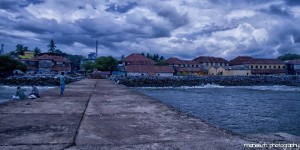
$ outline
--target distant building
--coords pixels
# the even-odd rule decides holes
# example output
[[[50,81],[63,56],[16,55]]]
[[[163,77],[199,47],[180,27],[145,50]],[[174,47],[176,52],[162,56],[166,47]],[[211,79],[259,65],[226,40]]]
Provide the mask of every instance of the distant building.
[[[197,67],[177,67],[175,70],[177,74],[177,75],[184,76],[203,76],[208,74],[208,73],[207,69],[205,69],[201,67],[195,68]]]
[[[214,68],[221,66],[223,68],[229,65],[227,60],[226,60],[222,58],[217,57],[205,56],[200,56],[196,58],[193,61],[197,62],[197,64],[203,66],[207,68],[216,67]]]
[[[35,55],[35,53],[31,51],[26,51],[25,50],[24,55],[19,55],[19,58],[22,59],[34,59]]]
[[[300,59],[296,60],[293,60],[287,61],[287,66],[288,74],[293,75],[300,75]]]
[[[229,64],[232,66],[243,66],[247,67],[251,70],[251,74],[254,75],[275,75],[286,74],[286,67],[284,62],[278,59],[270,59],[258,58],[254,58],[247,56],[239,56],[230,61]]]
[[[128,76],[173,76],[174,72],[174,70],[172,67],[168,66],[155,66],[155,62],[152,60],[142,55],[137,53],[134,53],[124,58],[122,64],[127,75]]]
[[[173,76],[174,72],[174,69],[172,67],[168,66],[162,66],[144,65],[127,65],[129,66],[125,66],[125,70],[127,74],[127,76]]]
[[[59,73],[63,72],[67,73],[71,71],[71,61],[61,56],[57,55],[42,54],[42,55],[35,57],[31,59],[21,59],[19,60],[27,65],[28,74],[29,73],[49,73],[47,74],[55,73]]]
[[[137,53],[133,53],[123,59],[123,64],[124,66],[133,65],[155,65],[155,62],[152,60],[140,54]]]
[[[221,66],[213,66],[208,69],[208,74],[211,75],[224,75],[225,69]]]
[[[242,66],[237,65],[235,66],[229,66],[225,68],[225,70],[224,75],[227,76],[246,76],[251,75],[251,71],[250,68],[249,68],[246,66],[240,65]]]
[[[199,76],[204,75],[223,75],[224,67],[228,66],[228,61],[222,58],[205,56],[200,56],[192,60],[182,60],[175,57],[172,57],[166,60],[170,65],[170,66],[174,67],[175,70],[177,75],[195,75]]]

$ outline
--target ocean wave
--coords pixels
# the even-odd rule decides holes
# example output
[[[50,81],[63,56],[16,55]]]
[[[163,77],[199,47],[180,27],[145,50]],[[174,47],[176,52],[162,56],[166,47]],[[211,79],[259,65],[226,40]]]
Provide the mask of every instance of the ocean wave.
[[[254,90],[269,91],[300,91],[300,87],[288,86],[281,85],[265,86],[222,86],[214,84],[205,84],[207,85],[195,86],[188,86],[170,87],[139,87],[136,89],[207,89],[212,88],[210,89],[221,88],[229,88],[246,89]]]
[[[300,87],[286,86],[279,85],[275,85],[273,86],[247,86],[243,88],[245,88],[253,90],[257,90],[268,91],[300,91]]]

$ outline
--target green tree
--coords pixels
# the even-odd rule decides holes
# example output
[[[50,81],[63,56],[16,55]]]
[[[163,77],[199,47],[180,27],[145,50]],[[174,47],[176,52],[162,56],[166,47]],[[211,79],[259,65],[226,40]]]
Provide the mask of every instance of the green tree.
[[[83,59],[85,59],[84,56],[80,55],[74,55],[70,54],[62,53],[62,55],[71,61],[72,65],[72,70],[80,70],[80,64]]]
[[[154,54],[152,60],[155,60],[153,61],[158,62],[159,58],[159,55],[158,54]]]
[[[111,56],[106,57],[102,56],[102,57],[97,58],[95,62],[95,68],[96,68],[101,71],[110,71],[110,72],[118,70],[117,69],[117,60]]]
[[[300,59],[300,55],[296,54],[286,53],[288,54],[284,54],[278,57],[278,59],[283,60],[281,61],[291,60]]]
[[[56,48],[56,44],[52,38],[49,42],[50,43],[46,46],[50,49],[48,51],[51,53],[55,53]]]
[[[81,68],[85,70],[86,71],[91,72],[94,68],[94,63],[89,61],[88,62],[84,62],[81,66]]]
[[[1,44],[0,55],[2,55],[4,54],[4,44],[3,43]]]
[[[152,57],[148,52],[146,55],[147,58],[152,59]]]
[[[14,59],[9,56],[0,56],[0,76],[5,76],[9,75],[13,73],[13,71],[17,69],[23,71],[24,73],[27,69],[27,66],[26,65],[22,63],[17,60]]]
[[[166,59],[162,56],[160,56],[159,61],[164,61]]]
[[[36,56],[41,53],[41,50],[37,47],[35,47],[33,51],[34,51],[35,56]]]
[[[16,54],[23,55],[24,55],[25,50],[23,45],[21,44],[17,44],[16,47],[16,51],[15,49]]]
[[[168,62],[164,61],[160,61],[155,64],[157,66],[168,66],[170,64]]]
[[[60,49],[56,49],[54,52],[54,53],[59,54],[63,54],[63,53]]]

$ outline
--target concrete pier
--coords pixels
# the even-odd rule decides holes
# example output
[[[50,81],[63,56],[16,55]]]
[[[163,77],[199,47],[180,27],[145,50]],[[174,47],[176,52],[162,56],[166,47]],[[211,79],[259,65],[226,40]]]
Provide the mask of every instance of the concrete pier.
[[[191,149],[244,149],[244,144],[249,143],[257,143],[262,142],[257,139],[237,135],[214,127],[196,118],[185,115],[161,103],[157,100],[135,91],[122,85],[116,85],[112,82],[107,80],[87,80],[87,79],[67,85],[64,97],[60,96],[57,88],[41,93],[42,98],[34,100],[27,100],[17,101],[0,104],[0,150],[13,149],[31,149],[35,150],[46,149],[67,149],[71,150],[84,149]]]

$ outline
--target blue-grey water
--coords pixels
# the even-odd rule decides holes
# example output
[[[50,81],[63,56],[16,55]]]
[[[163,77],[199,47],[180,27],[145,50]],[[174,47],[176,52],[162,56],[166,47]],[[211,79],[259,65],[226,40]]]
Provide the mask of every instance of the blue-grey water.
[[[12,95],[15,95],[17,87],[18,86],[0,86],[0,103],[1,103],[12,100]],[[47,86],[37,86],[37,87],[40,93],[41,92],[55,87]],[[27,95],[30,94],[32,88],[29,86],[21,86],[21,88],[25,89]]]
[[[295,135],[300,136],[300,87],[276,86],[227,87],[208,85],[206,86],[200,87],[162,88],[138,88],[137,90],[174,107],[179,110],[193,115],[212,124],[226,129],[232,131],[243,134],[250,134],[263,133],[265,134],[283,132]]]

